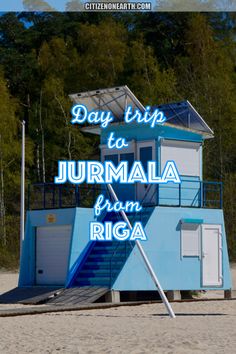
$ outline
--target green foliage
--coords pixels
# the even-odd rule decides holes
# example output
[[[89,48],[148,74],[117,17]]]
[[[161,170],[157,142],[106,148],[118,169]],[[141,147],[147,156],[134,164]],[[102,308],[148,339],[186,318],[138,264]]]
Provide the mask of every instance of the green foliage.
[[[7,238],[7,242],[4,246],[1,242],[0,245],[0,268],[12,269],[16,270],[19,264],[19,252],[20,248],[19,239],[20,219],[18,215],[8,215],[6,218],[6,228]]]
[[[1,212],[5,220],[1,225],[0,266],[7,265],[9,258],[16,264],[19,234],[20,131],[20,120],[25,119],[27,124],[27,179],[32,182],[50,181],[57,172],[57,160],[62,159],[83,159],[98,158],[99,142],[97,138],[82,134],[78,128],[70,124],[70,111],[71,103],[67,95],[71,93],[119,85],[128,85],[144,104],[158,104],[187,99],[192,103],[215,132],[215,138],[204,144],[204,179],[224,180],[224,206],[231,259],[236,259],[235,221],[235,207],[236,125],[235,121],[236,109],[235,38],[236,14],[152,13],[123,14],[85,13],[74,13],[27,12],[19,14],[9,13],[0,17],[0,64],[2,68],[0,75],[0,105],[1,163],[4,181],[4,196],[1,189]],[[27,10],[36,5],[41,11],[51,10],[46,1],[23,1]],[[73,11],[82,5],[80,1],[68,1],[67,9]],[[175,1],[171,4],[177,6],[179,2]],[[192,0],[197,5],[199,1]]]
[[[20,124],[18,118],[16,117],[16,113],[19,108],[16,99],[11,98],[7,87],[7,83],[3,75],[3,71],[0,71],[0,156],[0,267],[16,266],[18,261],[19,217],[19,206],[20,174],[20,152],[21,150],[18,135]],[[32,160],[32,143],[27,139],[27,152],[26,156],[27,168]]]
[[[180,56],[177,60],[177,71],[180,72],[179,83],[185,96],[190,100],[195,107],[199,107],[199,111],[206,120],[215,133],[215,138],[205,145],[205,161],[206,175],[212,178],[223,179],[225,174],[235,170],[235,154],[232,154],[232,147],[235,146],[236,132],[235,120],[236,108],[235,74],[234,69],[234,65],[227,52],[220,42],[215,40],[213,30],[207,21],[205,16],[200,14],[196,14],[190,17],[186,34],[186,49],[185,56]]]
[[[227,228],[228,247],[230,252],[231,259],[235,260],[236,258],[236,237],[235,239],[236,231],[236,201],[235,197],[236,193],[236,173],[229,173],[225,176],[224,183],[224,202],[225,220]]]
[[[127,63],[127,68],[129,71],[129,75],[127,79],[128,84],[130,87],[144,104],[155,104],[158,102],[159,104],[177,99],[176,77],[173,69],[161,70],[155,57],[152,48],[144,44],[143,38],[139,38],[139,39],[131,42]]]
[[[81,69],[84,73],[80,85],[83,90],[87,90],[88,88],[109,87],[118,84],[120,75],[123,71],[127,50],[127,40],[128,36],[127,31],[122,25],[109,18],[105,21],[103,21],[98,25],[81,24],[79,30],[77,43],[81,52]]]
[[[10,97],[4,77],[2,71],[0,71],[0,135],[0,158],[1,162],[0,167],[2,175],[3,180],[0,189],[2,198],[0,199],[3,203],[4,194],[8,193],[11,186],[15,184],[17,185],[19,173],[19,169],[16,174],[15,170],[20,160],[20,142],[17,135],[19,126],[19,122],[15,115],[17,107],[16,101]]]

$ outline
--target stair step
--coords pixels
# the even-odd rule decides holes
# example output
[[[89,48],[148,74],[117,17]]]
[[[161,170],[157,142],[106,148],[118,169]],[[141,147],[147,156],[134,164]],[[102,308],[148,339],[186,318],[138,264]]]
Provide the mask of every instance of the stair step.
[[[97,263],[93,262],[86,262],[83,268],[82,268],[83,270],[90,269],[95,269],[93,270],[100,269],[110,269],[111,262],[101,262]],[[121,264],[122,266],[124,262],[120,261],[116,261],[118,262],[112,262],[112,267],[115,268],[120,268]]]
[[[85,280],[81,281],[76,282],[78,281],[76,281],[75,286],[99,286],[110,287],[110,281],[108,282],[96,282],[96,283]]]
[[[99,241],[96,241],[96,243],[95,247],[99,246],[97,247],[110,246],[114,246],[118,245],[121,241],[118,241],[113,239],[109,241],[105,240],[107,241],[101,241],[103,242]]]
[[[83,270],[89,269],[87,270],[95,269],[93,270],[100,269],[110,269],[111,263],[113,268],[116,266],[118,268],[125,262],[111,262],[104,264],[102,262],[98,263],[93,263],[89,262],[89,264],[86,263],[83,268]]]
[[[101,273],[87,272],[89,273],[79,273],[79,274],[77,278],[78,279],[98,279],[96,278],[103,279],[110,278],[110,272],[107,272],[103,274]]]
[[[106,286],[110,284],[110,277],[102,278],[94,277],[90,278],[92,277],[88,278],[84,278],[86,279],[81,278],[77,278],[76,281],[77,284],[82,285],[106,285]]]
[[[116,249],[114,248],[105,248],[105,247],[102,249],[98,249],[100,248],[94,249],[93,248],[92,254],[108,254],[112,255],[115,251],[116,253]]]
[[[110,276],[104,277],[100,277],[96,276],[98,277],[90,277],[86,278],[86,281],[90,281],[88,282],[96,284],[95,283],[95,282],[99,284],[102,282],[102,283],[106,282],[110,282]],[[77,278],[78,280],[82,278]]]
[[[122,242],[114,240],[113,241],[95,242],[82,267],[75,276],[73,282],[73,286],[105,286],[110,287],[112,283],[116,278],[120,272],[124,265],[130,253],[132,246],[128,241]]]
[[[111,258],[111,254],[90,254],[88,258],[88,261],[96,260],[99,261],[110,260]],[[117,252],[114,256],[114,257],[125,260],[127,257],[124,252]]]
[[[95,269],[97,270],[89,269],[84,269],[80,271],[78,276],[79,278],[82,274],[84,276],[88,276],[89,278],[90,274],[92,276],[97,275],[102,276],[109,274],[110,270],[111,269]]]
[[[93,249],[93,250],[104,249],[114,249],[114,251],[117,247],[118,248],[122,246],[122,247],[126,247],[129,246],[125,243],[127,242],[119,241],[116,243],[105,244],[105,240],[104,242],[100,242],[100,245],[95,245]]]
[[[114,244],[110,243],[112,244],[104,244],[103,241],[101,245],[95,245],[93,249],[93,250],[102,249],[116,249],[118,245]]]

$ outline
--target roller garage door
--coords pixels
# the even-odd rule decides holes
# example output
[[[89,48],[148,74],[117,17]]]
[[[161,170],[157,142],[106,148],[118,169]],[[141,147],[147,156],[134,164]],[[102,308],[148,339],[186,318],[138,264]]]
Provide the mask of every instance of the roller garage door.
[[[71,232],[71,225],[60,225],[62,226],[38,227],[36,230],[36,284],[41,285],[64,285],[66,280],[68,265],[68,261],[70,248]]]
[[[177,167],[179,174],[183,176],[194,176],[199,177],[201,174],[201,144],[196,142],[180,141],[175,140],[163,139],[161,143],[161,171],[164,167],[168,160],[174,160]]]

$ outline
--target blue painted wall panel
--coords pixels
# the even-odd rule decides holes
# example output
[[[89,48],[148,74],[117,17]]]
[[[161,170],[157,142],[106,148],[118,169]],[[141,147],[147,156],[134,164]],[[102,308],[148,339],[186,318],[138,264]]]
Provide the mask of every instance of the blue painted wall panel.
[[[142,125],[132,124],[128,125],[120,124],[115,127],[117,137],[118,136],[124,137],[129,141],[134,140],[138,142],[148,140],[156,140],[156,148],[155,155],[158,166],[158,173],[161,174],[160,165],[161,138],[179,140],[184,140],[198,142],[204,141],[201,135],[187,131],[174,128],[175,127],[161,126],[159,125],[154,128],[150,128],[149,125],[140,124]],[[182,182],[182,206],[199,206],[199,182],[195,184],[188,182]],[[161,185],[159,193],[160,199],[159,205],[179,205],[179,193],[178,186],[173,186],[173,184],[166,185]],[[136,185],[123,185],[115,183],[114,188],[118,196],[121,201],[135,199],[136,191],[135,193]],[[107,144],[107,139],[111,131],[113,131],[114,127],[110,126],[101,132],[101,144]],[[182,179],[195,180],[195,177],[182,177]],[[144,150],[144,157],[147,155],[148,151]],[[202,152],[201,154],[201,166],[202,164]],[[125,148],[121,151],[125,153]],[[147,160],[151,160],[150,155]],[[200,178],[202,178],[202,170],[201,172]],[[142,153],[141,158],[142,160]]]
[[[25,239],[23,245],[22,255],[20,263],[20,269],[19,286],[35,285],[35,257],[36,251],[35,247],[36,241],[36,228],[42,226],[72,225],[72,231],[70,252],[70,256],[68,262],[68,274],[67,279],[69,280],[73,270],[73,266],[76,260],[81,254],[83,250],[89,242],[89,222],[93,220],[94,213],[92,208],[73,208],[69,209],[39,210],[27,212],[26,226]],[[47,214],[54,214],[56,219],[55,223],[47,223]]]
[[[226,241],[223,216],[222,210],[161,207],[155,207],[153,212],[145,228],[147,234],[148,240],[142,244],[153,266],[162,285],[165,290],[174,289],[190,290],[203,289],[201,285],[201,260],[197,257],[185,257],[181,258],[180,219],[203,219],[205,224],[222,224],[223,242],[223,284],[222,288],[227,289],[231,287],[231,283],[229,265]],[[74,272],[75,265],[81,261],[90,243],[89,238],[89,222],[94,221],[93,209],[75,208],[77,209],[68,209],[44,211],[33,211],[27,213],[26,233],[20,267],[20,275],[19,286],[25,286],[34,285],[35,279],[35,228],[38,226],[47,226],[46,217],[47,213],[52,213],[56,215],[56,223],[53,225],[60,225],[69,224],[73,225],[71,243],[71,247],[68,268],[67,282],[68,284]],[[155,290],[155,287],[145,267],[137,249],[134,249],[117,279],[113,288],[117,290]]]
[[[124,137],[128,140],[136,139],[136,141],[149,140],[157,139],[159,137],[173,139],[194,141],[197,142],[201,142],[203,139],[201,135],[185,130],[177,129],[173,127],[165,126],[158,125],[151,129],[149,125],[142,124],[136,125],[138,124],[122,124],[114,126],[110,126],[102,130],[101,135],[101,144],[107,144],[107,139],[111,131],[115,131],[118,138],[118,136]]]
[[[222,288],[227,289],[231,288],[231,284],[228,255],[227,248],[222,210],[160,207],[156,207],[145,228],[148,239],[148,241],[142,242],[143,247],[159,279],[162,286],[165,290],[192,290],[203,289],[201,282],[201,260],[197,257],[185,257],[181,258],[181,247],[180,220],[183,218],[190,218],[203,219],[205,224],[221,224],[223,236],[223,284]],[[122,271],[113,286],[114,290],[154,290],[156,289],[148,273],[140,256],[137,248],[135,248],[129,258]]]

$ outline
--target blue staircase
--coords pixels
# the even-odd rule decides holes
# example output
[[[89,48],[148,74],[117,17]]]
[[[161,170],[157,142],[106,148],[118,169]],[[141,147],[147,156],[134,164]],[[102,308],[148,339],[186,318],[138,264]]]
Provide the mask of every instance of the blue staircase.
[[[100,242],[96,242],[88,256],[84,264],[78,272],[76,276],[74,281],[73,286],[96,286],[111,287],[114,281],[117,277],[124,265],[128,257],[132,250],[132,245],[127,241],[122,242],[116,241],[112,241]]]
[[[85,256],[83,260],[78,266],[70,283],[69,287],[98,286],[111,288],[126,262],[136,242],[124,241],[118,241],[114,240],[112,241],[97,241],[92,244],[88,252]],[[146,224],[152,212],[153,208],[146,208],[142,213],[134,214],[129,214],[128,217],[132,224],[136,221],[142,221],[143,225]],[[102,222],[111,221],[114,223],[122,219],[118,213],[107,213]]]

